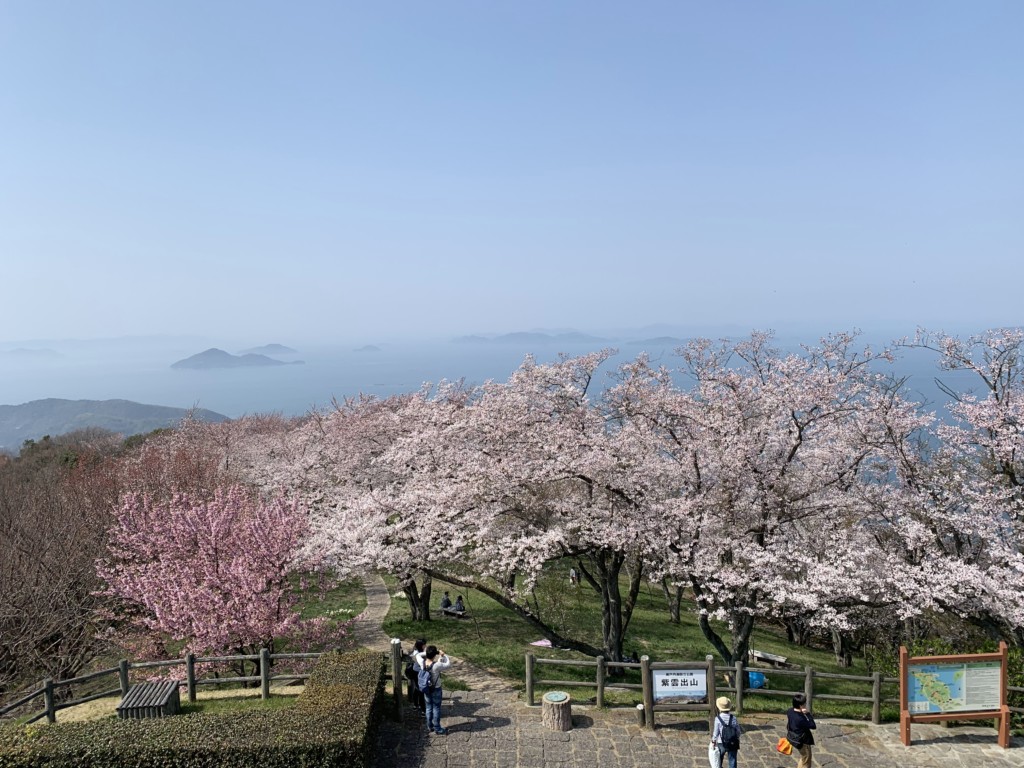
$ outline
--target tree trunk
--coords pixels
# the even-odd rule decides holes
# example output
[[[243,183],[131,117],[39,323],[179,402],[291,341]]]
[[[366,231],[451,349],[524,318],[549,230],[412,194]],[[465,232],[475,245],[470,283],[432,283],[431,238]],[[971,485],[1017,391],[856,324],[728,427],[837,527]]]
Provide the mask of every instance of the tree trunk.
[[[670,587],[668,577],[664,577],[661,582],[668,609],[670,623],[678,625],[681,621],[680,617],[681,599],[683,590],[681,586],[677,585],[673,588]]]
[[[418,588],[414,577],[408,577],[403,583],[403,591],[407,598],[411,613],[412,621],[431,621],[430,602],[432,587],[432,578],[428,573],[424,578],[422,587]]]
[[[431,570],[429,573],[432,577],[466,589],[474,589],[485,595],[522,618],[556,646],[573,650],[595,657],[603,654],[603,650],[588,643],[564,636],[546,622],[528,605],[524,605],[510,598],[506,591],[497,589],[486,583],[454,574]]]
[[[811,632],[806,623],[801,617],[792,617],[783,620],[784,625],[786,630],[788,642],[804,647],[809,645],[811,637]]]
[[[853,662],[853,655],[852,640],[848,634],[837,629],[832,629],[831,634],[836,663],[842,667],[851,667]]]
[[[627,564],[627,556],[620,551],[602,550],[577,559],[582,581],[586,582],[602,596],[602,624],[603,654],[608,661],[622,661],[624,657],[624,638],[641,588],[643,567],[636,563],[630,572],[630,584],[628,596],[623,601],[619,582],[622,570]],[[613,668],[617,674],[622,672],[620,668]],[[584,559],[590,564],[589,568],[584,564]]]
[[[700,584],[694,579],[692,585],[695,599],[699,609],[698,622],[703,634],[718,652],[726,665],[734,666],[737,661],[742,661],[745,666],[749,666],[749,648],[750,640],[755,623],[752,612],[739,610],[744,606],[735,606],[730,612],[730,625],[734,627],[731,638],[731,645],[726,645],[725,641],[714,629],[707,618],[712,606],[704,599]]]

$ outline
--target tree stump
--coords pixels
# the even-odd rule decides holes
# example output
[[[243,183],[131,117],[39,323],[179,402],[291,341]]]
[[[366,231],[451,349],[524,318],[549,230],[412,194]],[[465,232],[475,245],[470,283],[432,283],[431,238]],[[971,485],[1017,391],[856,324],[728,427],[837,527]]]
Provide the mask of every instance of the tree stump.
[[[570,697],[565,692],[553,691],[544,695],[542,699],[542,724],[549,729],[560,731],[569,731],[572,727],[571,702]]]

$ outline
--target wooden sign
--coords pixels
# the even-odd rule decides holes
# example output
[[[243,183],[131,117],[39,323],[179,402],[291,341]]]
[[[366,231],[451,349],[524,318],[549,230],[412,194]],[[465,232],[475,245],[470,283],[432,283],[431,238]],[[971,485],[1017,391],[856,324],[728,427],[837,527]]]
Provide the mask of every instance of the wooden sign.
[[[910,657],[905,647],[900,647],[900,730],[902,742],[909,747],[911,722],[923,723],[957,720],[994,719],[998,721],[997,729],[999,746],[1009,748],[1010,713],[1007,703],[1007,673],[1008,669],[1007,644],[1001,641],[998,653]]]

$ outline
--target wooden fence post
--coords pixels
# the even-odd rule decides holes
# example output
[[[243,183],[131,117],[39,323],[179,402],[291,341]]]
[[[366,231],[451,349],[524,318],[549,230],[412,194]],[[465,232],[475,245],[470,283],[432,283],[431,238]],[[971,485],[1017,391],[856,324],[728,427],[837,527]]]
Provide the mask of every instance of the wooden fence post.
[[[270,650],[264,647],[260,651],[260,669],[261,699],[267,700],[270,696]]]
[[[804,688],[804,692],[806,699],[806,705],[808,709],[812,709],[814,686],[814,668],[809,666],[806,669]]]
[[[186,656],[185,660],[186,672],[186,680],[187,698],[190,703],[195,703],[196,697],[195,654],[190,652]]]
[[[119,684],[122,697],[127,695],[130,686],[129,677],[129,661],[126,659],[121,659],[118,666]]]
[[[605,658],[599,655],[596,659],[597,664],[596,681],[597,685],[596,702],[596,706],[601,709],[604,705],[605,679],[606,673]]]
[[[655,729],[654,712],[653,708],[654,704],[652,678],[650,663],[650,657],[647,655],[642,655],[640,661],[641,665],[642,685],[642,689],[646,727],[651,730]]]
[[[877,671],[872,674],[872,723],[876,725],[880,724],[881,720],[881,673]]]
[[[737,660],[735,666],[735,711],[737,715],[742,715],[745,678],[746,678],[744,666],[742,660]]]
[[[526,696],[529,706],[535,706],[534,691],[534,655],[528,651],[525,656],[526,684]]]
[[[716,669],[713,655],[709,654],[705,658],[707,669],[707,697],[709,710],[708,721],[710,732],[713,733],[716,714],[715,703],[717,697],[716,684]]]
[[[401,640],[398,638],[392,638],[391,643],[391,672],[393,684],[393,696],[396,714],[396,718],[400,723],[404,717],[402,702],[402,655]]]
[[[56,723],[53,679],[47,678],[43,681],[44,697],[44,703],[47,720],[50,724]]]

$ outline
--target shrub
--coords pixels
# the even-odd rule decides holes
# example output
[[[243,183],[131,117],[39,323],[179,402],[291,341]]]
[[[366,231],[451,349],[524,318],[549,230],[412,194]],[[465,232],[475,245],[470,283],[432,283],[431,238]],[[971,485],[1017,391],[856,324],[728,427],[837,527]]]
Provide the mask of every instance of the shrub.
[[[383,658],[379,653],[358,652],[324,654],[311,674],[307,687],[293,707],[274,711],[243,711],[208,715],[198,714],[151,720],[108,720],[67,724],[0,727],[0,768],[42,768],[50,766],[77,768],[292,768],[296,765],[351,768],[366,766],[383,691]]]

